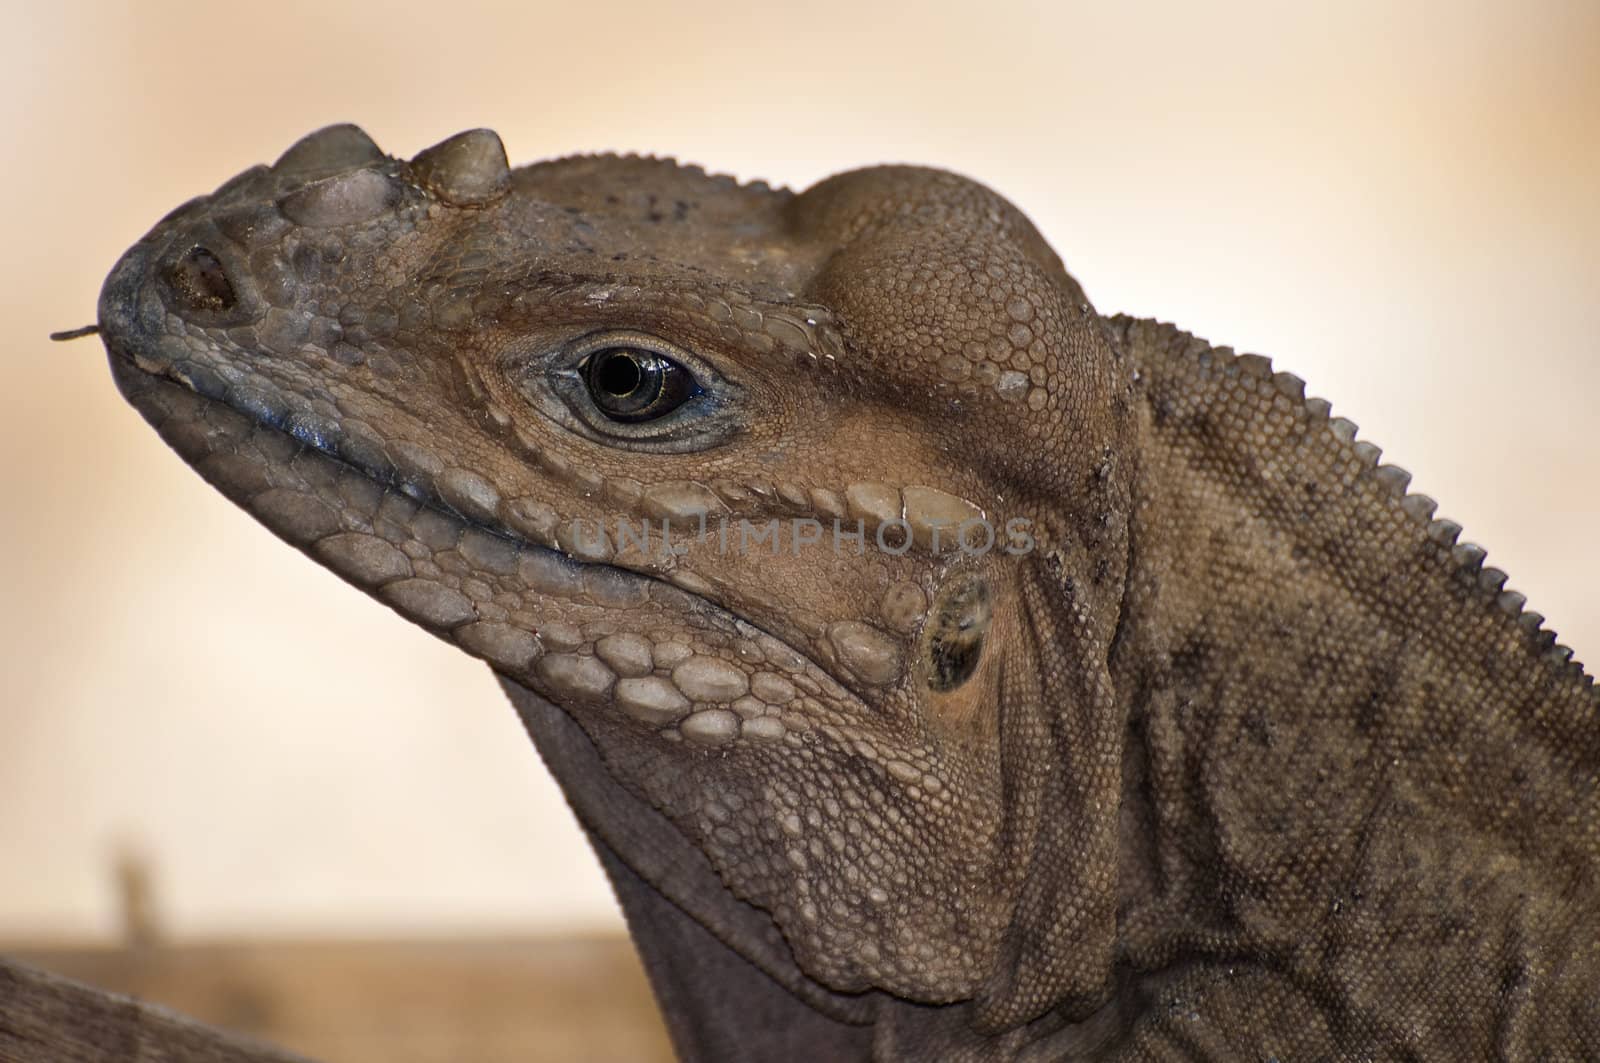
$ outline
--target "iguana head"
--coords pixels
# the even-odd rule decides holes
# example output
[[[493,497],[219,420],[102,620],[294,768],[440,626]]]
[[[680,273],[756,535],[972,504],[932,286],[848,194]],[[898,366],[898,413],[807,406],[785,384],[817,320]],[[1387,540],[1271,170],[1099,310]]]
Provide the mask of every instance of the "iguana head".
[[[798,195],[648,158],[576,157],[510,171],[494,133],[465,132],[405,162],[387,157],[357,128],[329,127],[171,214],[121,260],[102,293],[100,320],[119,387],[190,464],[278,534],[359,587],[562,707],[583,729],[618,782],[664,815],[708,860],[731,895],[770,914],[806,975],[837,991],[879,988],[923,1003],[979,999],[997,1023],[1100,994],[1108,962],[1114,815],[1063,823],[1043,810],[1112,806],[1118,761],[1104,671],[1127,563],[1131,375],[1081,291],[1026,219],[992,191],[946,172],[898,167],[845,173]]]

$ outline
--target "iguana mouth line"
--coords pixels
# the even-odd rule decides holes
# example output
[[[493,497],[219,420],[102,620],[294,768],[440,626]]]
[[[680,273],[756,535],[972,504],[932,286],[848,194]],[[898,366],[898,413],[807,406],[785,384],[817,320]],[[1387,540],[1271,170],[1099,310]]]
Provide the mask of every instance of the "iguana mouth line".
[[[407,476],[402,469],[388,475],[338,448],[343,436],[313,429],[311,421],[296,421],[294,410],[273,411],[233,401],[215,373],[207,370],[198,373],[170,362],[148,369],[120,343],[112,343],[109,361],[119,390],[181,456],[232,500],[250,510],[250,496],[233,485],[209,475],[202,466],[211,454],[169,430],[172,419],[160,420],[167,412],[150,400],[153,393],[179,394],[200,405],[195,410],[224,410],[239,417],[255,429],[292,442],[297,450],[282,462],[263,456],[248,459],[268,469],[308,455],[361,477],[385,492],[401,495],[417,505],[418,509],[445,519],[464,531],[470,528],[499,539],[521,552],[554,558],[575,572],[604,571],[634,583],[650,597],[729,634],[773,640],[797,657],[811,673],[826,677],[834,688],[828,693],[860,701],[860,694],[787,637],[745,619],[717,601],[680,586],[656,574],[626,565],[582,559],[552,543],[537,542],[499,521],[483,521],[451,507],[424,478]],[[310,551],[318,540],[294,538],[279,527],[273,529],[298,549]],[[561,596],[529,588],[530,597],[559,602]],[[188,415],[184,420],[191,423],[202,418]],[[358,583],[369,592],[379,588]]]

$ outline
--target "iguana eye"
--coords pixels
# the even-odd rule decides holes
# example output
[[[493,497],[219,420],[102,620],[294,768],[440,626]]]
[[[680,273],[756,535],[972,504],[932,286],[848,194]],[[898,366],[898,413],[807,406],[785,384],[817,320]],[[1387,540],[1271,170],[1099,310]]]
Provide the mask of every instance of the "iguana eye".
[[[653,351],[640,348],[616,346],[596,350],[585,359],[581,369],[590,396],[596,407],[609,419],[623,423],[636,423],[664,416],[701,393],[701,389],[690,371],[672,359]]]
[[[506,351],[505,364],[515,386],[538,411],[569,430],[605,446],[655,453],[682,453],[714,447],[743,429],[747,391],[723,372],[715,357],[638,329],[608,329],[559,341],[531,340],[529,347]]]

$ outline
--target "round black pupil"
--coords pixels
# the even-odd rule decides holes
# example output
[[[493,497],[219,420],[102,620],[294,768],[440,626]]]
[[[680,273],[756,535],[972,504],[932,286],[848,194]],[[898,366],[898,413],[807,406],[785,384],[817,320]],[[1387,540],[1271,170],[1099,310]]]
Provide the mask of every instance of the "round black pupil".
[[[633,393],[641,385],[643,377],[642,370],[636,357],[630,353],[616,353],[605,356],[597,367],[595,381],[599,388],[608,394],[619,397],[625,397]]]

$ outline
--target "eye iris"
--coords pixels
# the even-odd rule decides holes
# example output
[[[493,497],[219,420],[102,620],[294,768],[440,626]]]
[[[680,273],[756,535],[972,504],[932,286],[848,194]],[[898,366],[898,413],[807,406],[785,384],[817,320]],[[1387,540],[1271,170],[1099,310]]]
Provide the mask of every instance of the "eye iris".
[[[615,346],[597,351],[585,362],[584,375],[592,401],[608,419],[626,423],[645,421],[662,417],[699,393],[700,389],[689,371],[671,359],[649,350]]]

